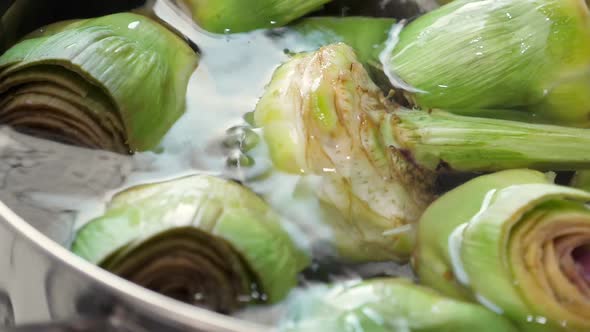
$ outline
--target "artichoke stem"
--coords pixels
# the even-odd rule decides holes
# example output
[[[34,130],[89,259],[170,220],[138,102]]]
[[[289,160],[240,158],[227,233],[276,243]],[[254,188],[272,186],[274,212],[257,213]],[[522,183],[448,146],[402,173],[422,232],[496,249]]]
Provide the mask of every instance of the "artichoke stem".
[[[494,171],[515,168],[530,168],[540,170],[567,170],[586,169],[590,167],[590,131],[551,125],[533,124],[504,120],[460,116],[441,111],[422,112],[416,111],[402,110],[386,114],[387,120],[381,122],[382,126],[381,130],[387,143],[410,155],[416,163],[428,169],[442,171]]]

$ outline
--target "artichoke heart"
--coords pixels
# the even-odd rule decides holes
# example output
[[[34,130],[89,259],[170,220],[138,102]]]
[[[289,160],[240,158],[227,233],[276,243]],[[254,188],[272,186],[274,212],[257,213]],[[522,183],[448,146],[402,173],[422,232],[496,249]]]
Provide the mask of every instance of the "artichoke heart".
[[[91,221],[78,232],[72,247],[74,253],[120,276],[147,288],[189,303],[226,313],[234,311],[249,303],[273,303],[283,299],[297,282],[297,275],[308,263],[308,256],[297,248],[280,223],[280,218],[256,195],[236,183],[205,175],[194,175],[166,182],[145,185],[129,189],[115,196],[104,215]]]
[[[146,17],[126,12],[93,19],[61,22],[41,29],[31,34],[0,57],[0,122],[25,132],[75,145],[124,153],[153,149],[177,119],[184,113],[185,97],[189,77],[197,66],[198,58],[192,49],[173,33]]]
[[[511,323],[501,316],[477,305],[447,298],[428,288],[417,285],[406,279],[376,279],[368,281],[338,284],[328,287],[311,288],[294,297],[288,304],[288,311],[279,330],[283,332],[304,332],[313,331],[336,332],[348,331],[377,332],[419,332],[442,331],[465,332],[516,332],[517,330]]]
[[[543,174],[528,170],[510,170],[477,178],[444,195],[427,210],[420,221],[415,267],[422,282],[450,296],[475,301],[509,318],[523,331],[589,331],[590,324],[590,211],[585,204],[590,200],[590,193],[556,185],[550,184]]]
[[[214,33],[234,33],[245,32],[257,29],[279,27],[289,23],[311,12],[323,8],[321,7],[332,0],[252,0],[248,1],[238,0],[181,0],[181,4],[185,5],[195,21],[198,25],[207,30]]]
[[[403,29],[397,38],[392,39],[392,51],[385,56],[385,64],[395,85],[402,89],[415,105],[422,108],[438,108],[469,114],[480,109],[507,109],[535,114],[534,121],[581,127],[590,127],[590,42],[590,12],[584,0],[456,0],[415,20]]]

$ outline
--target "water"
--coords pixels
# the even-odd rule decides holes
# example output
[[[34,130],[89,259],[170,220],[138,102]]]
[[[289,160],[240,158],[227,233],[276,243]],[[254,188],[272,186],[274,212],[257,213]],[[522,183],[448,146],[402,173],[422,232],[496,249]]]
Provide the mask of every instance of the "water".
[[[199,67],[192,76],[188,87],[186,112],[163,139],[158,152],[138,153],[132,156],[123,156],[101,151],[93,151],[29,137],[6,128],[0,129],[0,199],[45,234],[67,247],[71,242],[74,231],[91,219],[102,214],[113,194],[123,189],[142,183],[159,181],[189,174],[203,172],[243,180],[266,170],[270,163],[263,143],[253,152],[256,157],[256,168],[244,169],[227,166],[228,150],[220,143],[227,129],[233,126],[244,124],[244,115],[252,111],[276,67],[288,59],[285,49],[295,52],[312,50],[313,46],[293,33],[272,34],[267,31],[230,35],[213,35],[203,32],[174,8],[162,5],[155,7],[157,13],[196,43],[203,52]],[[275,208],[288,218],[311,221],[320,219],[318,203],[304,200],[295,202],[286,198],[292,195],[300,177],[281,174],[275,174],[265,180],[249,183],[252,189],[269,200]],[[327,264],[310,268],[302,282],[303,286],[310,280],[335,281],[356,279],[373,276],[413,276],[409,267],[389,263],[344,266]],[[330,230],[310,223],[304,236],[295,237],[300,246],[312,248],[316,252],[331,255],[330,249],[314,238],[323,239],[331,237]],[[283,309],[279,308],[256,308],[239,313],[239,317],[264,323],[275,324],[267,318],[278,316],[269,314]]]

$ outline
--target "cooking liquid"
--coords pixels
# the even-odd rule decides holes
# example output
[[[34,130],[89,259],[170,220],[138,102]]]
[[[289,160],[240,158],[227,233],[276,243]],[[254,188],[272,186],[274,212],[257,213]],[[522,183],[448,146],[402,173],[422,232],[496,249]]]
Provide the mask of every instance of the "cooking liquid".
[[[299,246],[311,252],[317,260],[303,275],[301,285],[321,281],[325,282],[356,279],[373,276],[412,276],[411,268],[393,263],[380,263],[344,266],[331,260],[335,254],[328,244],[331,235],[330,228],[322,226],[319,205],[316,199],[294,199],[293,194],[302,177],[275,172],[263,178],[257,176],[269,172],[272,165],[263,142],[251,153],[255,161],[254,167],[227,167],[227,159],[231,151],[221,145],[227,129],[233,126],[245,124],[244,115],[253,111],[275,69],[288,59],[288,53],[314,50],[313,46],[296,33],[283,29],[271,32],[263,30],[242,34],[212,35],[201,30],[177,9],[160,2],[155,9],[159,16],[175,26],[197,44],[202,51],[200,63],[189,83],[187,97],[187,110],[164,138],[156,152],[137,153],[132,156],[121,156],[106,152],[87,150],[21,135],[7,128],[0,129],[0,199],[44,233],[65,246],[69,246],[76,230],[93,218],[102,215],[113,194],[126,188],[144,183],[161,181],[190,174],[205,172],[241,181],[268,201],[284,218],[284,224]],[[252,308],[237,314],[241,318],[272,325],[283,308],[279,305],[271,308]],[[314,178],[309,176],[306,180],[313,185]]]

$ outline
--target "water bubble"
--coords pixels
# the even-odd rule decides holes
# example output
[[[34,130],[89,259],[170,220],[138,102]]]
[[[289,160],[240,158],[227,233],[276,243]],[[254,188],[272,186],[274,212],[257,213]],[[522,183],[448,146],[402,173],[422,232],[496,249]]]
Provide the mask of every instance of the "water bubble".
[[[245,167],[249,167],[254,166],[255,163],[254,159],[240,151],[241,150],[235,150],[230,153],[230,154],[227,159],[226,164],[228,167],[238,167],[236,168]]]
[[[226,131],[226,137],[223,142],[223,145],[227,148],[237,148],[245,152],[249,151],[254,148],[258,145],[260,141],[260,137],[250,128],[246,126],[236,126],[231,128]]]
[[[137,28],[140,24],[140,22],[138,21],[133,21],[135,22],[131,22],[128,26],[129,29],[133,30]]]
[[[542,324],[546,324],[547,322],[547,318],[542,316],[537,316],[535,320],[537,323]]]

